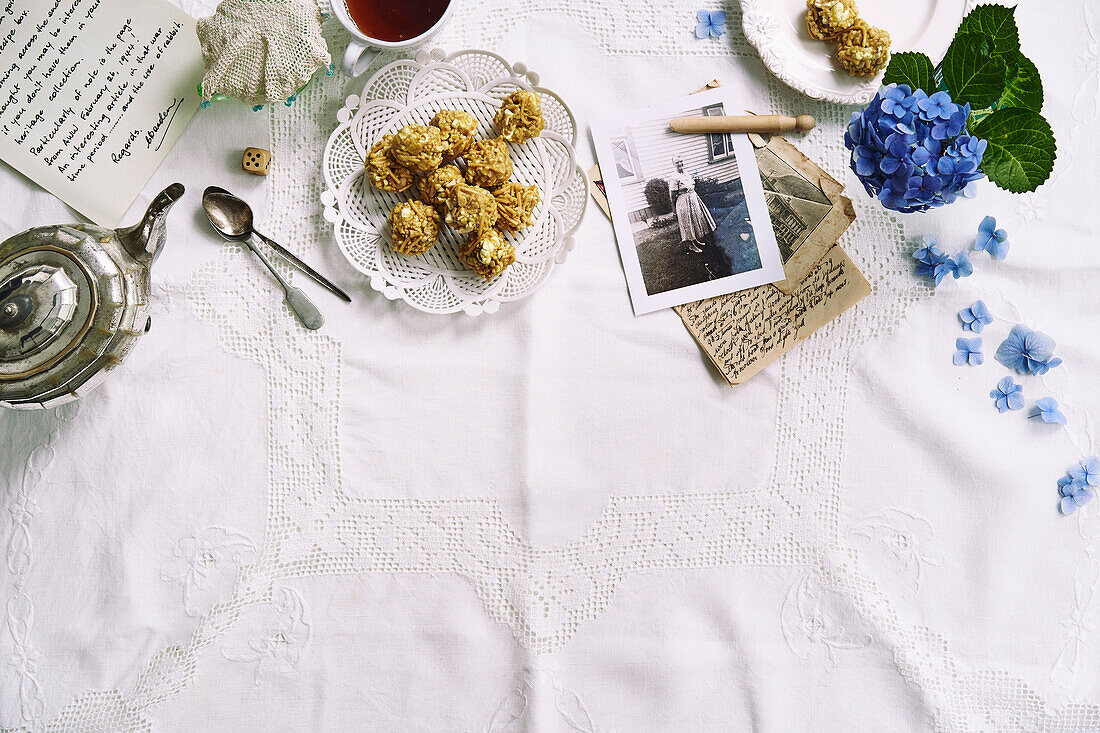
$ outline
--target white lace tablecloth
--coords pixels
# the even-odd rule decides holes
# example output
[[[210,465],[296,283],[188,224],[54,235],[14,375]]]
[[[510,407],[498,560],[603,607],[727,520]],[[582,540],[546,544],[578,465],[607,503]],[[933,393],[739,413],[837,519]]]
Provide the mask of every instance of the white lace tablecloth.
[[[111,380],[77,405],[39,414],[0,413],[0,728],[55,731],[731,731],[1100,730],[1100,501],[1067,518],[1058,513],[1056,480],[1076,459],[1096,452],[1087,416],[1100,414],[1096,123],[1100,120],[1100,17],[1091,0],[1019,6],[1024,48],[1041,69],[1060,154],[1053,179],[1037,193],[1013,198],[984,183],[978,198],[927,215],[893,216],[866,199],[846,165],[840,133],[851,109],[803,100],[771,77],[745,43],[734,7],[721,40],[694,40],[696,4],[681,0],[468,0],[438,42],[445,49],[488,48],[537,70],[582,121],[688,92],[713,78],[740,90],[754,110],[815,114],[820,126],[796,143],[849,186],[859,217],[841,242],[873,284],[873,295],[741,388],[726,387],[671,311],[633,318],[610,224],[593,206],[577,233],[577,248],[534,297],[479,318],[429,316],[382,297],[344,262],[322,217],[321,151],[344,99],[363,85],[336,76],[312,83],[293,106],[255,113],[226,102],[200,113],[133,210],[174,179],[190,191],[171,216],[168,246],[156,266],[153,329]],[[1068,431],[995,411],[988,395],[1000,371],[952,366],[958,311],[979,297],[998,315],[1051,333],[1065,362],[1046,382],[1069,412]],[[257,207],[264,230],[321,267],[354,296],[348,307],[307,284],[329,322],[316,334],[299,327],[255,259],[211,235],[199,210],[199,191],[213,183],[238,191]],[[1008,261],[976,260],[976,275],[932,290],[911,274],[911,237],[935,233],[950,251],[964,248],[988,212],[1011,232]],[[75,215],[6,167],[0,171],[0,236]],[[235,169],[247,144],[274,150],[273,175],[254,179]],[[347,35],[329,27],[334,52]],[[183,4],[201,15],[212,1]]]

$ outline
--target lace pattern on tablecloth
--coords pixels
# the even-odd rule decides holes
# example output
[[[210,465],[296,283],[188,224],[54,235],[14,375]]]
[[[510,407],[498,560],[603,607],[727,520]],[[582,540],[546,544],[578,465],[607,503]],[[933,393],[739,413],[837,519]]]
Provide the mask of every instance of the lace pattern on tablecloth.
[[[21,440],[5,441],[9,457],[13,457],[12,468],[23,465],[11,485],[13,492],[6,502],[11,521],[5,550],[7,579],[1,584],[8,590],[4,607],[6,622],[4,630],[10,636],[12,655],[8,665],[15,675],[20,717],[24,723],[32,726],[38,723],[44,712],[42,688],[38,678],[38,663],[40,656],[34,644],[34,626],[35,606],[25,584],[34,560],[33,525],[38,508],[36,494],[47,489],[50,470],[55,453],[54,446],[63,426],[71,421],[78,411],[80,403],[71,403],[50,411],[47,419],[39,422],[33,414],[28,418],[21,415],[13,419],[13,434],[29,435],[29,451],[24,455],[19,451]],[[39,437],[34,434],[43,430],[45,434]]]
[[[978,730],[990,726],[1067,732],[1100,725],[1099,706],[1072,704],[1054,711],[1029,685],[1002,671],[961,672],[947,640],[931,629],[901,623],[894,602],[864,562],[873,553],[883,553],[912,595],[934,559],[924,545],[931,541],[921,518],[890,506],[845,528],[841,526],[840,468],[850,358],[857,344],[897,329],[911,305],[931,294],[895,255],[906,237],[898,218],[857,195],[858,219],[841,242],[872,283],[872,294],[850,315],[830,324],[775,365],[779,380],[775,458],[769,486],[760,492],[614,497],[580,539],[552,548],[536,548],[510,528],[495,500],[477,497],[459,500],[359,499],[342,488],[339,455],[340,343],[324,335],[291,328],[292,316],[241,249],[227,246],[191,280],[187,295],[199,317],[215,326],[226,349],[264,366],[268,381],[269,512],[261,556],[239,570],[232,595],[206,612],[189,642],[156,653],[131,693],[95,692],[75,698],[48,729],[149,730],[139,712],[182,690],[195,673],[200,654],[233,629],[250,608],[265,604],[300,628],[296,650],[308,639],[307,613],[277,585],[281,579],[330,573],[454,572],[473,584],[491,616],[509,625],[518,641],[539,654],[557,649],[610,605],[616,587],[627,574],[665,568],[775,565],[804,568],[775,616],[794,655],[834,658],[877,644],[893,650],[896,668],[928,700],[938,730]],[[289,115],[282,109],[271,116],[274,153],[284,164],[272,171],[272,233],[312,251],[327,237],[321,202],[320,155],[342,95],[342,79],[319,79],[306,89]],[[489,0],[475,22],[473,13],[456,21],[457,35],[490,44],[509,23],[535,12],[566,12],[588,28],[609,52],[625,54],[751,55],[740,36],[727,45],[697,45],[670,32],[651,45],[655,17],[669,18],[668,3],[642,2],[629,15],[591,1]],[[818,117],[820,127],[800,145],[815,160],[842,161],[838,131],[848,117],[844,109],[805,101],[772,79],[767,92],[774,110],[802,109]],[[1078,570],[1078,608],[1092,603],[1097,561],[1090,555]],[[1082,636],[1071,631],[1059,670],[1071,670]],[[513,702],[502,701],[503,716],[537,679],[528,675]],[[1086,58],[1087,79],[1096,88],[1096,54]],[[1096,110],[1095,96],[1075,103],[1075,110]],[[674,11],[690,17],[696,7],[677,0]],[[736,28],[741,19],[731,11],[727,27]]]

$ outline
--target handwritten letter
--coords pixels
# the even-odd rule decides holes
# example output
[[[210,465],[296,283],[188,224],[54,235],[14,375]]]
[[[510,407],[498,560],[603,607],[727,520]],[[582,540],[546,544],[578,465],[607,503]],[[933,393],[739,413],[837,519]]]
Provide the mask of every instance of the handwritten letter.
[[[171,148],[198,107],[197,85],[203,70],[193,19],[164,0],[0,0],[0,158],[98,224],[114,227]]]
[[[870,285],[842,249],[834,245],[792,294],[787,295],[773,285],[766,285],[675,307],[685,325],[726,379],[732,385],[741,384],[807,337],[870,293]]]

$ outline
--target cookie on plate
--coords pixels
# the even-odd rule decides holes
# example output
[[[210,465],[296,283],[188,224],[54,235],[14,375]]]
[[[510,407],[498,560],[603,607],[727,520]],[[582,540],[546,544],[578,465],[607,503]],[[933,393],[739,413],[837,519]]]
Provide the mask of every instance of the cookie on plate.
[[[489,229],[483,233],[471,235],[462,246],[459,253],[459,257],[468,267],[485,280],[491,280],[516,261],[515,248],[505,240],[499,231],[495,229]]]
[[[430,206],[418,201],[405,201],[394,206],[389,217],[390,231],[394,249],[398,252],[412,256],[423,254],[432,248],[439,240],[440,222],[438,213]]]
[[[806,19],[807,31],[812,38],[819,40],[827,40],[832,39],[853,26],[859,19],[858,8],[855,0],[807,0],[807,14]]]
[[[444,109],[436,113],[430,123],[439,129],[445,146],[443,153],[444,160],[451,161],[463,155],[474,142],[478,124],[477,119],[465,111]]]
[[[490,192],[477,186],[459,185],[454,188],[446,203],[446,223],[458,233],[474,232],[479,234],[488,230],[496,223],[498,216],[496,200]]]
[[[474,143],[465,155],[466,166],[466,179],[470,184],[488,189],[494,188],[504,183],[511,177],[513,170],[513,165],[506,142],[499,138],[493,138],[479,141]]]
[[[539,98],[534,92],[519,90],[504,98],[500,108],[492,120],[500,133],[500,137],[508,142],[523,143],[540,135],[545,126],[545,122]]]
[[[413,185],[415,178],[414,173],[398,163],[392,154],[392,144],[395,136],[391,134],[386,134],[369,149],[365,164],[365,168],[368,180],[372,186],[380,190],[398,193],[405,191]]]
[[[838,38],[837,59],[849,73],[859,76],[873,76],[886,67],[890,57],[891,36],[886,30],[872,26],[865,21],[859,20],[851,28],[843,32]]]
[[[524,185],[514,182],[507,182],[492,192],[497,203],[498,219],[497,225],[502,229],[513,232],[533,224],[533,212],[540,200],[538,187],[534,185]]]
[[[417,184],[422,200],[435,206],[443,206],[455,188],[460,185],[465,185],[465,180],[461,171],[456,165],[445,165],[420,177]]]
[[[439,129],[432,126],[413,124],[402,127],[394,137],[391,149],[395,160],[400,164],[413,171],[426,172],[439,167],[443,159],[443,153],[446,147]]]

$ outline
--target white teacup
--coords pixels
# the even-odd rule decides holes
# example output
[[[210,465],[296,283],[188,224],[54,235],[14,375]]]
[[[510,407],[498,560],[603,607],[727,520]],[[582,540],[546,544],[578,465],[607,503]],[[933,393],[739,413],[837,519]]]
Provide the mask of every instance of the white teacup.
[[[396,50],[411,49],[422,45],[443,29],[449,20],[456,5],[461,0],[450,0],[443,13],[435,24],[416,37],[399,41],[388,41],[367,36],[352,20],[344,0],[332,0],[332,9],[336,17],[353,37],[344,54],[341,63],[342,72],[351,77],[359,76],[364,72],[381,50]]]

